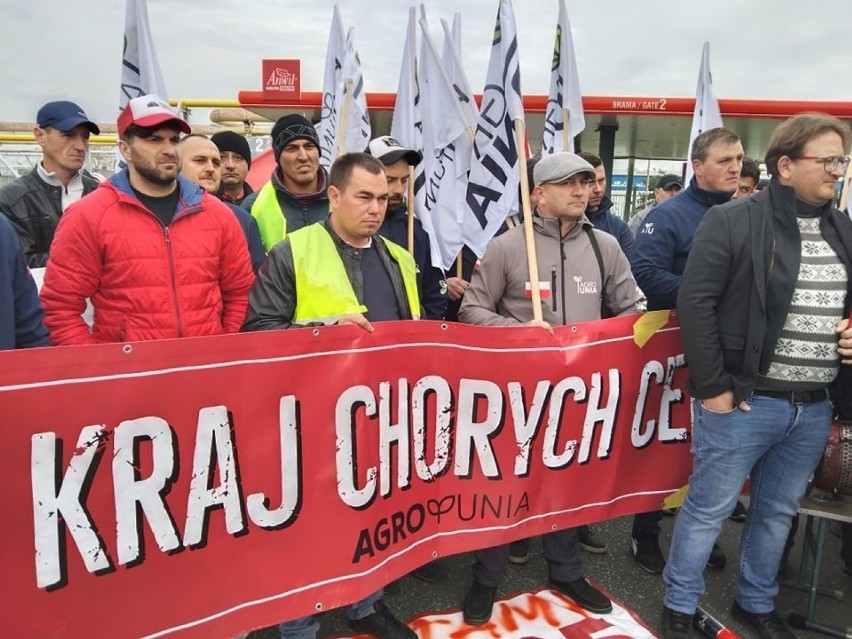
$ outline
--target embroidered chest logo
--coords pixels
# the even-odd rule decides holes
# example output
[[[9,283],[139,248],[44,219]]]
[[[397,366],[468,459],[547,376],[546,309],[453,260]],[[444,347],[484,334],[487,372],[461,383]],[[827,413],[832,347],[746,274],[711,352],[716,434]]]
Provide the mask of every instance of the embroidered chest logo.
[[[587,281],[583,280],[582,276],[573,276],[573,279],[576,284],[577,290],[577,294],[584,295],[592,294],[596,295],[598,294],[596,281]]]

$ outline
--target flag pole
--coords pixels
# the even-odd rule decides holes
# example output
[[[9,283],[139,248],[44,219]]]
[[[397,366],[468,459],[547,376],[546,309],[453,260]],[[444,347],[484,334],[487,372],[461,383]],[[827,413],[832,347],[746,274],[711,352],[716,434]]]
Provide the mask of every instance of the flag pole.
[[[570,143],[571,138],[570,123],[569,119],[570,115],[570,110],[563,107],[562,111],[563,117],[563,142],[562,147],[563,151],[567,151],[571,148]]]
[[[407,202],[407,247],[410,254],[414,256],[414,167],[409,165],[408,169]]]
[[[337,153],[337,158],[345,153],[345,147],[349,112],[353,98],[352,94],[353,86],[353,80],[347,79],[345,83],[344,92],[344,102],[341,108],[340,118],[338,130],[339,130]]]
[[[522,119],[515,119],[514,124],[519,163],[519,171],[522,209],[523,213],[527,257],[533,309],[533,319],[539,322],[543,320],[536,251],[534,241],[534,231],[529,196],[529,182],[527,174],[527,165],[524,123]]]

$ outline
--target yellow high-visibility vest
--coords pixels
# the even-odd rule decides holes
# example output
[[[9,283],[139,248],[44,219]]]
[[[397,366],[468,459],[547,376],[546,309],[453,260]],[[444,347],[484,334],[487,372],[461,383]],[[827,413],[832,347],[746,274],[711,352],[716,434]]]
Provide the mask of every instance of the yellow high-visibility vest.
[[[264,247],[267,252],[278,243],[283,240],[286,235],[286,219],[277,198],[275,188],[270,180],[260,190],[257,197],[252,205],[250,212],[257,222]]]
[[[335,324],[345,315],[367,312],[367,307],[359,303],[333,238],[322,224],[313,224],[290,234],[289,239],[293,256],[296,293],[296,306],[292,323],[298,325],[305,325],[311,323]],[[400,268],[408,303],[413,319],[419,319],[421,312],[416,280],[417,267],[413,258],[406,250],[392,242],[374,235],[373,241],[384,242],[392,258]]]

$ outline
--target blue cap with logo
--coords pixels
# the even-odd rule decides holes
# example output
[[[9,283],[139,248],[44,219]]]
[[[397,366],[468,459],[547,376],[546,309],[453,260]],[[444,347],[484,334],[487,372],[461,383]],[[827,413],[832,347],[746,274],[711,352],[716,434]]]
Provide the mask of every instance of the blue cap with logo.
[[[38,127],[43,128],[52,127],[64,132],[68,131],[81,124],[85,124],[91,133],[97,135],[101,132],[99,127],[93,122],[88,117],[81,107],[71,101],[53,101],[47,103],[40,108],[37,114],[36,120]]]

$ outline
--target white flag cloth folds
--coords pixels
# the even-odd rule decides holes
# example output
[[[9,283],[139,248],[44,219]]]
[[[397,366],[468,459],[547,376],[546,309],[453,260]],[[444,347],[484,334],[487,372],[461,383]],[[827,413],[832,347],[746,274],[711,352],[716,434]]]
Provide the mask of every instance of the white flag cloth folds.
[[[168,96],[151,35],[149,24],[146,0],[127,0],[126,7],[121,79],[119,102],[119,112],[124,109],[129,100],[143,95],[154,94],[167,100]],[[123,168],[124,162],[116,149],[116,170]]]
[[[339,153],[351,151],[363,151],[369,141],[371,132],[359,59],[354,47],[354,31],[351,27],[345,35],[338,5],[335,3],[327,48],[320,121],[316,128],[320,142],[320,164],[328,170]],[[345,133],[340,126],[341,116],[348,100]],[[346,97],[347,90],[351,92],[351,98]]]
[[[419,91],[416,67],[416,9],[412,6],[409,10],[409,18],[396,97],[392,119],[390,135],[404,147],[417,150],[422,150],[422,126],[419,101]]]
[[[420,87],[423,103],[424,157],[428,159],[425,163],[424,180],[417,193],[418,214],[426,232],[430,235],[433,265],[446,271],[450,270],[463,246],[462,233],[462,220],[465,213],[464,202],[472,145],[469,129],[475,124],[465,120],[462,107],[466,96],[455,90],[450,76],[454,73],[464,74],[460,68],[451,72],[443,66],[429,35],[425,20],[420,20],[423,37],[420,64]]]
[[[463,241],[480,257],[484,254],[487,244],[508,216],[519,213],[519,159],[514,133],[514,120],[524,120],[516,25],[510,0],[501,0],[478,121],[465,202],[467,210],[463,224]]]
[[[542,141],[542,155],[563,151],[574,151],[573,139],[586,128],[572,35],[564,0],[560,0],[558,18],[552,64],[551,78],[545,117],[545,123]],[[563,133],[565,127],[564,116],[564,109],[568,109],[568,124],[570,137],[568,141],[568,148],[564,148]]]
[[[715,97],[712,88],[712,75],[710,70],[709,55],[710,46],[708,41],[703,44],[702,56],[696,91],[696,99],[692,125],[690,134],[686,178],[688,182],[693,176],[692,158],[691,154],[692,144],[699,134],[707,130],[723,126],[721,114],[718,101]]]

